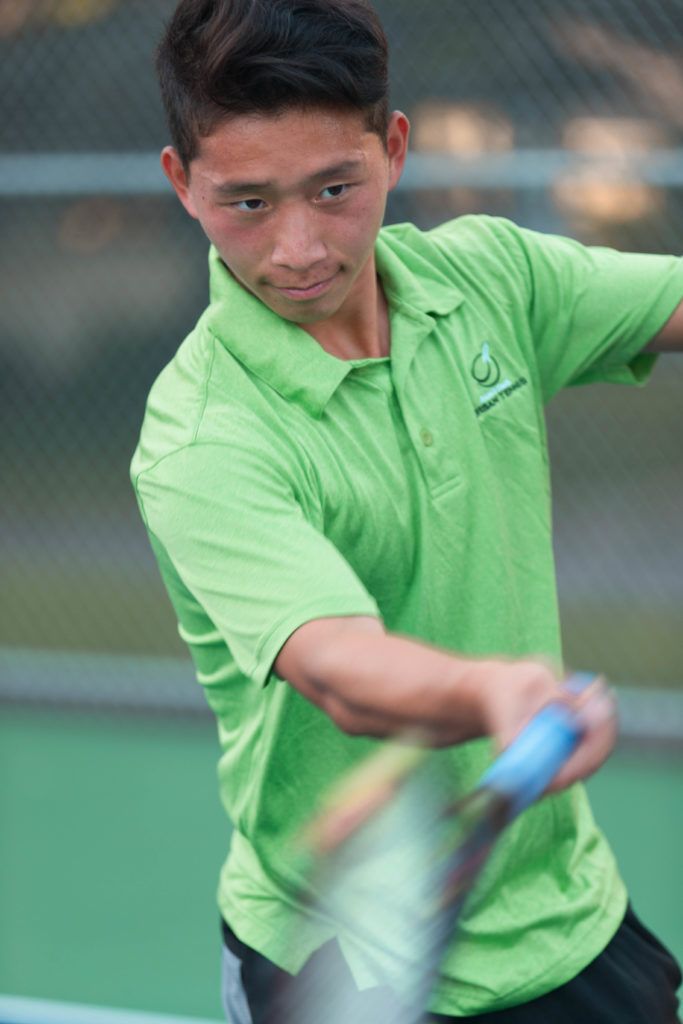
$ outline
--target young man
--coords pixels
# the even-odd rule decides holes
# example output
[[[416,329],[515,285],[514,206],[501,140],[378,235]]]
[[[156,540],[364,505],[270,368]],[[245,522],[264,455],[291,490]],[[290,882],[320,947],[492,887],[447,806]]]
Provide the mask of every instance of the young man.
[[[162,154],[162,166],[188,213],[199,221],[210,241],[211,305],[153,387],[131,473],[158,564],[221,732],[220,788],[234,831],[218,894],[225,930],[225,1009],[233,1022],[280,1020],[272,995],[309,970],[324,945],[342,956],[331,929],[306,912],[289,837],[309,817],[327,786],[384,738],[418,726],[441,751],[437,756],[462,792],[479,777],[495,746],[504,746],[536,710],[553,699],[571,699],[562,691],[543,404],[564,385],[600,380],[640,383],[658,350],[681,347],[683,268],[675,258],[617,254],[522,230],[503,220],[468,216],[425,234],[408,224],[380,231],[388,192],[399,182],[410,128],[402,112],[387,113],[386,41],[374,12],[361,0],[181,0],[160,47],[158,65],[173,143]],[[595,703],[580,747],[548,796],[510,828],[462,926],[456,955],[447,953],[430,1007],[436,1018],[510,1022],[608,1021],[671,1024],[676,1020],[678,966],[632,915],[611,852],[592,820],[580,780],[599,766],[614,745],[614,712],[606,696]],[[351,987],[364,970],[348,936],[341,936]]]

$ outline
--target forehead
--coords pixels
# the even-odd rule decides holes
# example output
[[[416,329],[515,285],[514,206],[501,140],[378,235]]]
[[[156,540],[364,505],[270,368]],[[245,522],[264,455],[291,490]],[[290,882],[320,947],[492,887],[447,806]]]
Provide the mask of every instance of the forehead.
[[[192,171],[216,184],[228,175],[242,179],[297,180],[312,176],[322,167],[358,160],[365,164],[383,153],[381,139],[366,127],[364,114],[354,111],[335,111],[313,108],[304,110],[290,109],[276,115],[253,114],[230,117],[216,126],[211,133],[200,140],[198,153],[192,163]]]

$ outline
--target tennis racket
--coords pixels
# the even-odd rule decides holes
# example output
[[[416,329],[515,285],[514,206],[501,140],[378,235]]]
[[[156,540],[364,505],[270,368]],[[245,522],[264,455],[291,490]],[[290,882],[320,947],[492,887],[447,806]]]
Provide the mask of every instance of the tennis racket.
[[[416,742],[388,743],[333,791],[325,808],[307,830],[306,841],[316,855],[311,912],[334,927],[344,958],[334,955],[322,959],[286,1015],[287,1024],[349,1024],[417,1024],[422,1021],[444,952],[456,932],[458,917],[499,835],[514,819],[542,795],[577,746],[582,734],[581,717],[567,705],[559,702],[544,707],[497,758],[471,793],[454,803],[444,788],[442,773],[435,772],[429,750]],[[579,674],[568,679],[567,688],[577,693],[597,682],[596,677]],[[359,988],[372,988],[375,997],[363,1001],[348,981],[346,963],[350,966]]]

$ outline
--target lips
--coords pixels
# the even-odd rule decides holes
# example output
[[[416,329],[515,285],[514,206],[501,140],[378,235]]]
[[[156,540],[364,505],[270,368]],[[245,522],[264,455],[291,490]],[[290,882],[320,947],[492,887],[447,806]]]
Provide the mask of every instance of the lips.
[[[299,284],[293,285],[272,285],[275,289],[287,297],[300,300],[303,299],[314,298],[323,293],[331,284],[336,277],[336,273],[328,277],[314,282],[310,284],[304,285]]]

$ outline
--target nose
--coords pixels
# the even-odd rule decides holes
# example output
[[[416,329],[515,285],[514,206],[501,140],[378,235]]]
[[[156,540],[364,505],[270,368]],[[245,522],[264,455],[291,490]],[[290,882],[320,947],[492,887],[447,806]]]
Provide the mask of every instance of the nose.
[[[325,244],[319,234],[317,222],[316,211],[296,206],[288,210],[283,209],[278,220],[276,235],[271,258],[274,265],[298,271],[309,270],[326,259],[327,251]]]

